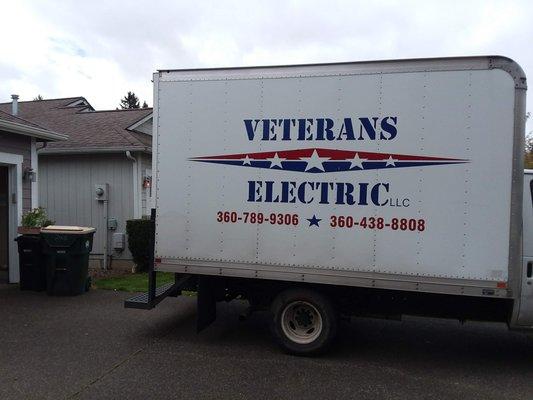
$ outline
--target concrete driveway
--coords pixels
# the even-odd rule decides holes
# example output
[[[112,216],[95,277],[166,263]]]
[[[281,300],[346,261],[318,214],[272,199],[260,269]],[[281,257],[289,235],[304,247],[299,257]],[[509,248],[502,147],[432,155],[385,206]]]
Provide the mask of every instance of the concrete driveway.
[[[518,333],[510,332],[502,325],[421,319],[409,319],[402,322],[360,319],[344,325],[339,342],[328,355],[318,358],[298,358],[281,353],[270,339],[267,315],[258,313],[243,323],[236,319],[245,306],[239,303],[221,304],[217,322],[201,335],[195,334],[195,298],[166,299],[153,311],[126,310],[121,303],[129,294],[109,291],[96,290],[79,297],[49,297],[43,293],[21,292],[14,286],[0,285],[0,399],[51,399],[68,398],[91,399],[164,399],[173,398],[196,399],[456,399],[533,399],[533,339]]]

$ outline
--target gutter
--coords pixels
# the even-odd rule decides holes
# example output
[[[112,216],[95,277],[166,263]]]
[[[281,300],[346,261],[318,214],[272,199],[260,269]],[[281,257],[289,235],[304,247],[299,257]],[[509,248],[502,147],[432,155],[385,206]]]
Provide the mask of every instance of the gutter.
[[[152,149],[149,147],[97,147],[90,148],[88,147],[66,148],[53,148],[48,147],[42,148],[38,151],[38,154],[42,155],[81,154],[92,154],[121,153],[134,151],[138,152],[142,152],[150,154],[152,153]]]
[[[68,140],[68,135],[57,133],[46,129],[35,127],[29,126],[27,125],[0,119],[0,129],[7,131],[11,133],[19,134],[33,137],[44,140],[51,141],[61,141]]]

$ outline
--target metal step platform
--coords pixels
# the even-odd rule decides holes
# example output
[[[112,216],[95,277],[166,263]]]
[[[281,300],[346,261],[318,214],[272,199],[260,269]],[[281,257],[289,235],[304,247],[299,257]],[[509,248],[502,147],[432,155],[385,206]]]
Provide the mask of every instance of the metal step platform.
[[[186,276],[182,276],[174,282],[168,283],[160,286],[156,288],[152,296],[150,296],[150,291],[142,293],[125,300],[124,304],[125,308],[145,309],[147,310],[153,308],[166,297],[176,297],[181,294],[181,287],[187,282],[191,276],[187,274]]]

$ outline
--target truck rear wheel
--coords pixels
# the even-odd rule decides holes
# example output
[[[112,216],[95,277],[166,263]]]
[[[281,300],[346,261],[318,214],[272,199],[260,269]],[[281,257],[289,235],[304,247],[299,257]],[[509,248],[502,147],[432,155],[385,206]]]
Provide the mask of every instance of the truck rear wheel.
[[[273,319],[271,329],[275,338],[285,351],[298,355],[308,355],[320,353],[330,345],[337,332],[337,316],[331,302],[324,295],[311,290],[298,288],[286,290],[278,295],[272,304]]]

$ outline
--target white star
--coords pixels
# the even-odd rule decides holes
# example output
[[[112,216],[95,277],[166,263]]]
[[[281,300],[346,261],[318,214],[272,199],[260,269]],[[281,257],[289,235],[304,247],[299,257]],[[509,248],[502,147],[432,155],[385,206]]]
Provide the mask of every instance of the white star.
[[[251,160],[248,155],[246,155],[243,161],[243,165],[251,165]]]
[[[369,161],[367,159],[361,158],[359,156],[357,152],[354,156],[354,158],[350,161],[351,163],[349,168],[351,169],[356,167],[360,169],[364,169],[363,164],[363,162]]]
[[[283,168],[282,163],[285,159],[280,158],[278,155],[278,153],[275,153],[273,158],[267,158],[266,160],[271,162],[270,167],[271,168],[275,167],[276,166],[280,168]]]
[[[384,166],[395,166],[395,162],[399,160],[392,159],[394,158],[392,156],[388,156],[390,157],[386,160],[386,165]]]
[[[330,159],[329,157],[320,157],[318,154],[316,149],[315,148],[311,156],[312,157],[300,157],[300,160],[306,161],[307,163],[307,167],[306,165],[305,171],[311,170],[312,168],[316,168],[322,171],[324,171],[323,162]]]

